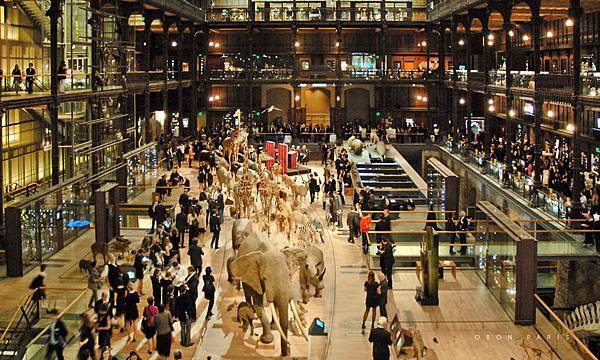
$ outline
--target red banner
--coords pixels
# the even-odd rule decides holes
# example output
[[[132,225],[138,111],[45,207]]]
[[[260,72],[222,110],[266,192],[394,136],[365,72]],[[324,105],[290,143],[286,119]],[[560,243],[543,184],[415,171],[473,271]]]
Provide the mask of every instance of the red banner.
[[[267,154],[272,157],[273,160],[270,160],[266,161],[265,165],[267,169],[271,169],[273,167],[275,160],[274,161],[276,154],[275,147],[275,143],[272,141],[266,141],[265,149],[266,153]]]
[[[286,144],[282,143],[278,144],[278,161],[279,165],[281,168],[281,174],[287,174],[288,166],[288,145]]]

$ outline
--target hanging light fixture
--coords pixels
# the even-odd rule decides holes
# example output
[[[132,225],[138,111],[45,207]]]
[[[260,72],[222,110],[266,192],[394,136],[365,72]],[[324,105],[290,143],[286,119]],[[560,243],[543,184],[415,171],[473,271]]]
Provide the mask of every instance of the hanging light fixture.
[[[295,41],[294,45],[296,48],[300,46],[300,43],[297,41]]]
[[[464,45],[464,41],[465,40],[461,39],[458,41],[458,45],[463,46]]]
[[[459,100],[459,104],[462,105],[463,105],[467,102],[466,101],[465,99],[461,97]]]
[[[547,113],[548,118],[554,118],[555,115],[553,111],[552,110],[548,110]]]
[[[510,37],[513,37],[515,35],[513,30],[509,30],[509,32],[508,33]]]
[[[573,132],[575,131],[575,127],[574,124],[568,124],[567,127],[567,131],[569,132]]]
[[[522,40],[524,41],[528,41],[529,39],[529,35],[525,34],[522,36]]]
[[[565,22],[565,25],[568,27],[572,27],[574,24],[573,20],[571,18],[567,18]]]
[[[495,107],[493,104],[488,107],[489,112],[495,112]]]
[[[510,111],[509,109],[509,116],[511,117],[515,117],[516,113],[512,108]]]
[[[549,30],[548,32],[547,30],[546,37],[551,38],[553,37],[553,32]]]

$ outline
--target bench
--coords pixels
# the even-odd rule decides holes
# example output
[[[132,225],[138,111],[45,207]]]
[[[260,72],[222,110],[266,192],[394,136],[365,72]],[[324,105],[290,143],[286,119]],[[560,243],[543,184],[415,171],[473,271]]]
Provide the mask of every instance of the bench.
[[[456,275],[457,267],[456,263],[452,260],[439,260],[438,262],[438,266],[439,272],[438,270],[439,278],[443,278],[443,273],[444,269],[450,269],[453,277],[456,279]],[[420,275],[422,264],[421,266],[421,261],[416,261],[416,274],[418,279],[420,279]]]

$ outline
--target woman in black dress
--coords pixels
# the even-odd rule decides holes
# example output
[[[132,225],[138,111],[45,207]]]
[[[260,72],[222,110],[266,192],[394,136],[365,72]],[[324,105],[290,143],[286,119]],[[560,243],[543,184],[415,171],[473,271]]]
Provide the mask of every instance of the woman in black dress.
[[[203,191],[206,181],[206,175],[204,163],[200,168],[199,170],[198,179],[200,187],[200,191]]]
[[[124,309],[125,321],[125,326],[128,330],[128,341],[135,342],[136,326],[136,322],[139,317],[138,305],[140,301],[140,298],[138,294],[135,290],[134,284],[130,282],[127,286],[127,294],[125,297],[125,305]]]
[[[162,277],[160,269],[155,269],[153,274],[151,277],[152,289],[155,305],[159,306],[162,302],[162,287],[161,283]]]
[[[161,304],[167,306],[168,302],[168,290],[171,285],[172,285],[173,281],[173,277],[169,270],[167,271],[165,275],[161,280],[162,296],[162,300]]]
[[[373,328],[375,320],[377,307],[379,304],[379,296],[380,292],[379,283],[375,280],[375,276],[373,271],[369,271],[367,280],[364,284],[364,290],[366,293],[366,306],[363,318],[362,326],[363,334],[366,327],[365,324],[370,308],[372,311],[372,319],[371,328]]]
[[[99,309],[96,327],[98,334],[98,344],[100,348],[108,347],[110,348],[112,332],[112,318],[109,313],[108,307],[103,306]]]
[[[116,301],[115,312],[114,316],[115,316],[117,320],[117,324],[121,327],[120,333],[124,332],[125,323],[124,319],[125,309],[125,298],[127,294],[127,289],[126,285],[130,282],[123,276],[119,281],[119,283],[116,288]]]
[[[78,353],[78,359],[85,358],[83,354],[87,352],[92,359],[95,359],[94,346],[95,348],[95,339],[94,330],[95,326],[93,317],[93,313],[87,312],[82,315],[82,322],[79,330],[80,332],[80,347]]]
[[[135,271],[135,275],[137,280],[137,292],[142,295],[144,295],[143,290],[144,275],[145,267],[144,259],[145,253],[145,249],[141,248],[137,250],[135,257],[133,266]]]

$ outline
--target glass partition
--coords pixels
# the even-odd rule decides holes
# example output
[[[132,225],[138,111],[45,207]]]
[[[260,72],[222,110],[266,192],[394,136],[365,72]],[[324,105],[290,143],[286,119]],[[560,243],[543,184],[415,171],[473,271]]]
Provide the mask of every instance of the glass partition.
[[[154,143],[140,151],[127,159],[127,200],[129,201],[146,190],[146,188],[154,186],[158,180],[158,146]]]

